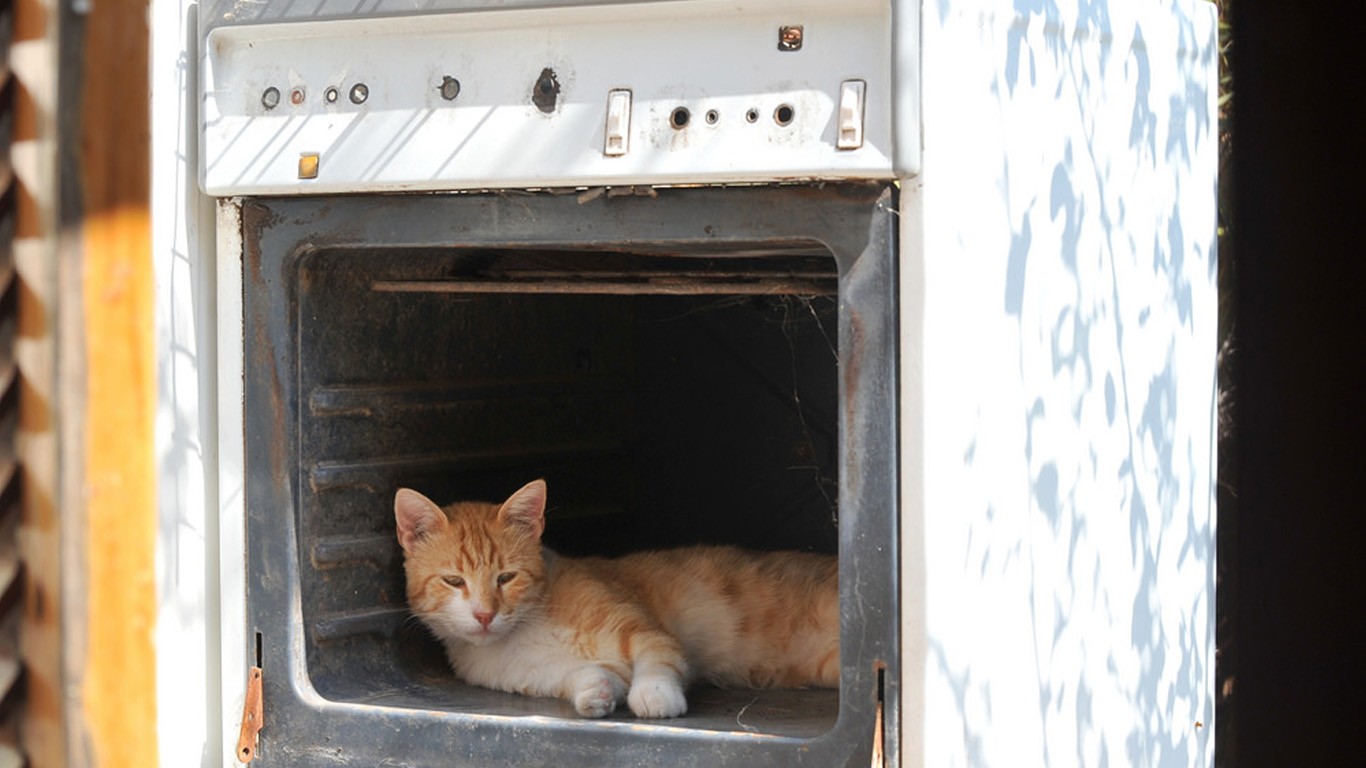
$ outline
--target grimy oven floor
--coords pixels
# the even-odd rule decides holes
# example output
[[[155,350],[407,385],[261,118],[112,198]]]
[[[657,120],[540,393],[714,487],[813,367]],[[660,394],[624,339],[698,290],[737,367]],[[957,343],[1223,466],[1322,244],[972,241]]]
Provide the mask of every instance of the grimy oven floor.
[[[726,690],[699,686],[688,691],[689,712],[681,718],[662,720],[639,720],[623,705],[605,720],[623,723],[643,723],[701,730],[735,731],[801,738],[814,738],[831,730],[837,720],[840,694],[835,690]],[[569,703],[557,699],[528,697],[467,686],[453,680],[433,681],[428,680],[401,687],[382,689],[331,690],[329,698],[355,703],[419,710],[515,717],[548,717],[579,719]]]

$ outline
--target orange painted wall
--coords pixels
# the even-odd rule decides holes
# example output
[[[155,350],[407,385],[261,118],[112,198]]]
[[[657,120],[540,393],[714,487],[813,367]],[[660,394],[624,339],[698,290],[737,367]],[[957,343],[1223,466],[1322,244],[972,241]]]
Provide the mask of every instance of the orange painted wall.
[[[87,591],[87,643],[82,690],[84,720],[94,766],[150,766],[156,763],[154,626],[156,615],[154,556],[156,512],[154,449],[155,382],[152,263],[150,245],[150,152],[147,3],[127,0],[99,0],[87,18],[80,141],[84,211],[82,233],[84,335],[87,373],[85,446]]]

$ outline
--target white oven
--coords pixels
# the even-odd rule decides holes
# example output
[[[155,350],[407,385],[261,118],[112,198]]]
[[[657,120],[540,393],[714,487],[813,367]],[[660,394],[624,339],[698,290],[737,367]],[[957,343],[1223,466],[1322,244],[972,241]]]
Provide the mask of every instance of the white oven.
[[[718,0],[252,3],[155,4],[154,99],[156,161],[163,497],[160,641],[161,763],[296,765],[798,765],[1209,764],[1213,756],[1215,27],[1212,7],[1182,0],[1171,4]],[[390,502],[399,484],[490,499],[541,475],[559,496],[547,535],[562,551],[607,554],[697,541],[825,551],[839,555],[842,631],[839,691],[694,691],[689,716],[671,721],[577,720],[559,704],[461,686],[430,639],[407,618]]]

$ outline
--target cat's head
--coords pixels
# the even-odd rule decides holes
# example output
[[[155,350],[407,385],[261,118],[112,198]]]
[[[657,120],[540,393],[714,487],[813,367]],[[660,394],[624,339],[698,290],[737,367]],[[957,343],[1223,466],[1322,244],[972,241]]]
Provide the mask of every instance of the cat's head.
[[[404,550],[409,608],[439,637],[484,645],[506,635],[520,623],[537,612],[545,584],[545,565],[540,546],[547,492],[545,481],[536,479],[519,490],[502,503],[460,502],[442,508],[415,490],[404,488],[397,491],[394,502],[398,541]]]

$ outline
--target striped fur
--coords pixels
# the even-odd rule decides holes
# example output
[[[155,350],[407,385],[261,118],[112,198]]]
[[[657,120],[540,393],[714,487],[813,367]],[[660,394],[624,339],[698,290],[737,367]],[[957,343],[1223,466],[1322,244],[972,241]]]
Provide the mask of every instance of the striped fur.
[[[833,556],[791,552],[759,553],[728,547],[697,547],[633,554],[617,559],[562,557],[541,546],[546,498],[546,483],[537,479],[500,504],[461,502],[442,508],[415,491],[402,488],[394,498],[398,537],[404,550],[410,608],[444,645],[455,673],[471,684],[530,695],[565,698],[585,717],[604,717],[624,700],[638,717],[680,717],[686,712],[685,687],[697,679],[725,687],[836,687],[839,677],[837,563]]]

